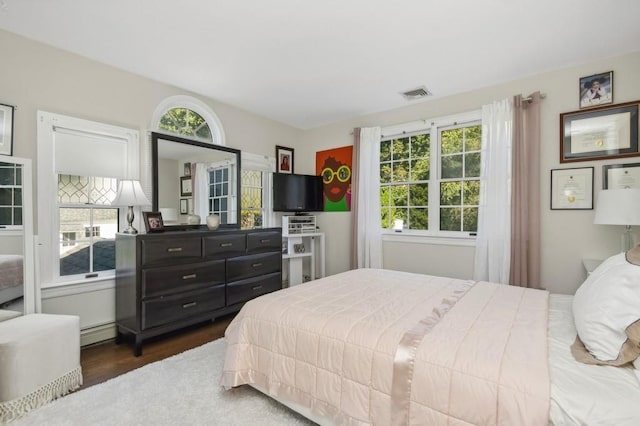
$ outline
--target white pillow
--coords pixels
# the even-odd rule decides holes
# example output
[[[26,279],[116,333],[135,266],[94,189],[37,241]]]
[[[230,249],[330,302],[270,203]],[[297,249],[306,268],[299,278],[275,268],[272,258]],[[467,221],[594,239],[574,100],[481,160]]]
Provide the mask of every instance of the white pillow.
[[[625,253],[621,253],[606,260],[593,271],[577,291],[573,300],[573,309],[575,325],[580,339],[590,354],[598,361],[620,365],[633,361],[637,358],[640,351],[638,339],[640,339],[640,266],[628,262],[625,257]],[[581,363],[585,361],[576,357]]]

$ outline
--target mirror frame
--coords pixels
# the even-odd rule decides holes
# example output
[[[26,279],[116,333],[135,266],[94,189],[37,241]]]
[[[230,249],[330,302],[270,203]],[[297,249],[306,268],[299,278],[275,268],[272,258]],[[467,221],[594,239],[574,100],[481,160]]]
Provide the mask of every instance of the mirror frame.
[[[23,176],[22,177],[22,197],[23,227],[21,231],[3,231],[10,235],[22,235],[23,241],[23,315],[40,312],[41,308],[41,304],[40,289],[35,280],[35,246],[33,224],[33,172],[31,159],[10,156],[0,155],[0,162],[12,163],[22,165]]]
[[[236,193],[236,201],[237,223],[231,224],[220,224],[220,228],[241,228],[241,151],[237,149],[211,143],[206,143],[184,138],[178,136],[152,132],[151,137],[152,177],[152,184],[153,188],[152,197],[152,207],[153,211],[158,211],[158,180],[158,141],[159,139],[207,149],[222,151],[236,155]],[[168,230],[208,229],[204,223],[199,225],[165,225],[164,228]]]

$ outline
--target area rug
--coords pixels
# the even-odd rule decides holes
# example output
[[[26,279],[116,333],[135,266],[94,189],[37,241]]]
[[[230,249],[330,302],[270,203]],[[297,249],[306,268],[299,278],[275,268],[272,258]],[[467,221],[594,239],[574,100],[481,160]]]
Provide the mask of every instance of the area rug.
[[[246,385],[226,392],[219,384],[223,365],[225,344],[222,338],[214,341],[164,360],[150,364],[100,384],[72,393],[28,414],[9,425],[14,426],[33,425],[77,426],[100,425],[244,425],[311,425],[308,420]]]

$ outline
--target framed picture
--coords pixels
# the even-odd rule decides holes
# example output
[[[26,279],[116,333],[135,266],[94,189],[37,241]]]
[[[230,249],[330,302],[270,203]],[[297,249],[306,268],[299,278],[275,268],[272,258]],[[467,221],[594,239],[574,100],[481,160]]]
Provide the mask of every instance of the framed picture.
[[[184,164],[184,168],[183,175],[186,176],[191,176],[191,163],[189,162],[185,162]]]
[[[156,232],[160,232],[164,230],[164,226],[161,212],[142,212],[146,231],[147,233]]]
[[[580,108],[589,108],[613,103],[613,71],[609,71],[607,72],[580,78],[579,81],[580,88],[579,93],[579,102]]]
[[[293,174],[294,170],[294,149],[276,145],[276,153],[277,169],[277,173],[282,173]]]
[[[640,188],[640,163],[635,163],[631,164],[623,164],[603,165],[603,189],[615,189],[636,188]]]
[[[189,211],[188,206],[189,202],[188,204],[189,199],[180,199],[180,214],[186,215]]]
[[[555,169],[551,169],[551,210],[588,210],[593,209],[593,185],[594,167],[587,167],[585,168]]]
[[[180,189],[180,195],[183,196],[192,196],[192,178],[189,176],[184,176],[180,178],[181,182]]]
[[[13,126],[14,106],[0,104],[0,154],[9,156],[13,154]]]
[[[640,101],[634,101],[610,106],[594,108],[587,111],[577,111],[560,114],[560,162],[563,163],[638,156],[638,108]]]

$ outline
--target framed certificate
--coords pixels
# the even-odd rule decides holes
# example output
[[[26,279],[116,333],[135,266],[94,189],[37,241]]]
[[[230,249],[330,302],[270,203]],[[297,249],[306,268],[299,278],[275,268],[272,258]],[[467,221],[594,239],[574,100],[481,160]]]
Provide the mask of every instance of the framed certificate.
[[[192,194],[192,180],[190,176],[184,176],[179,179],[181,180],[180,193],[181,196],[191,196]]]
[[[551,170],[551,210],[588,210],[593,209],[593,185],[594,167],[587,167],[585,168],[555,169]]]
[[[623,164],[603,165],[603,189],[615,189],[636,188],[640,188],[640,163],[635,163],[631,164]]]
[[[577,111],[560,114],[560,163],[597,160],[612,158],[639,156],[638,143],[638,108],[640,101],[631,102],[604,107],[593,108],[586,111]]]

